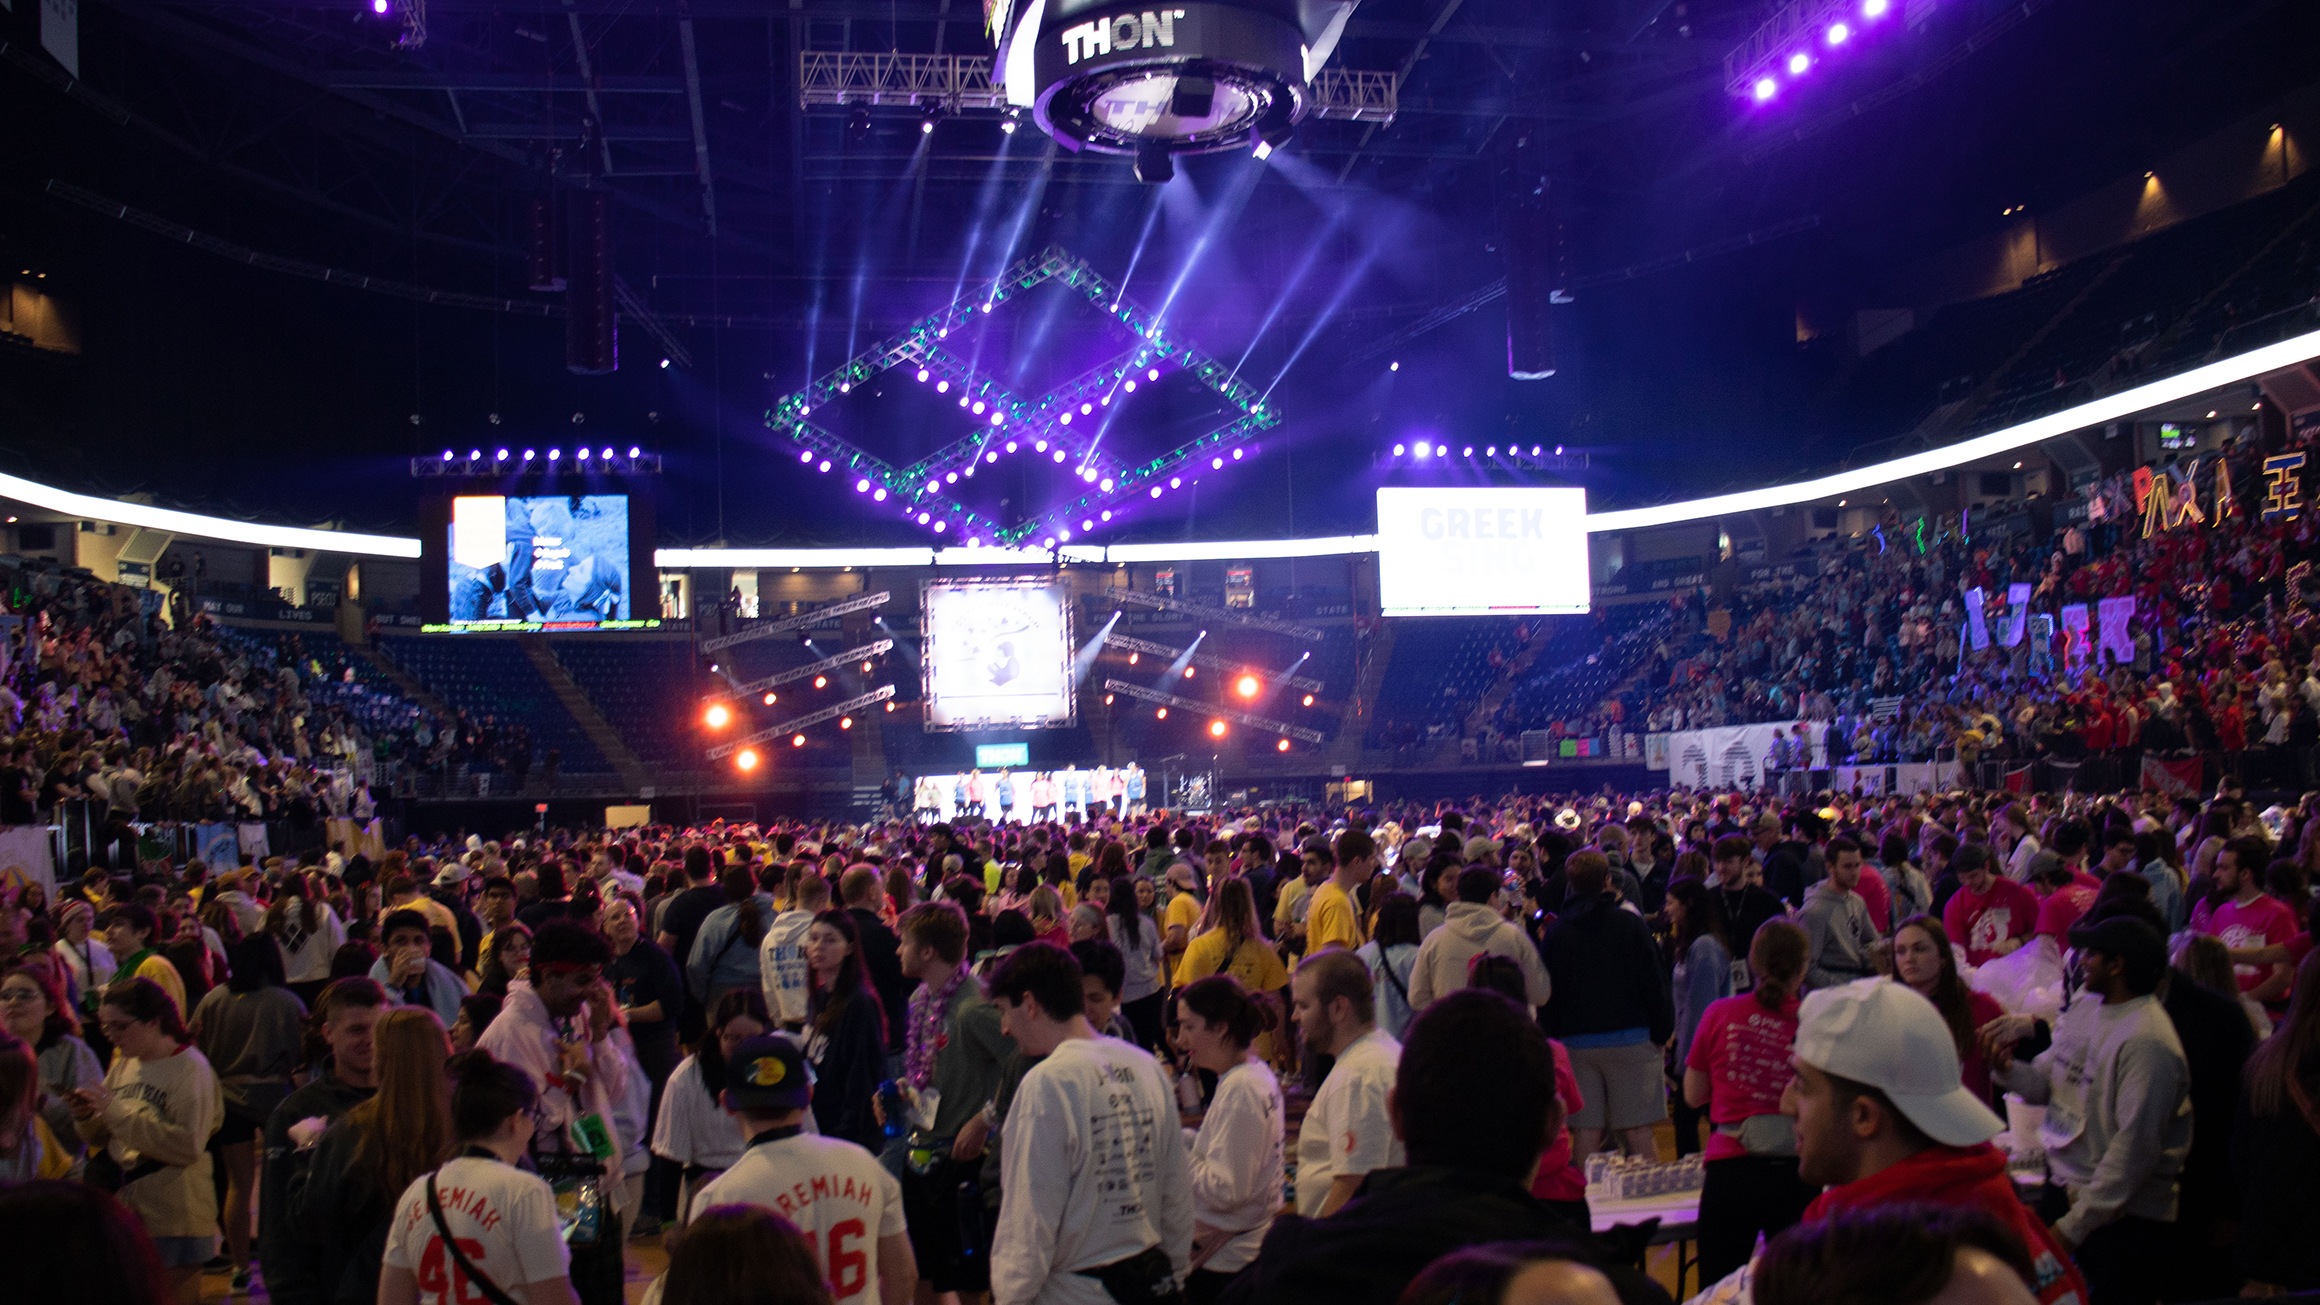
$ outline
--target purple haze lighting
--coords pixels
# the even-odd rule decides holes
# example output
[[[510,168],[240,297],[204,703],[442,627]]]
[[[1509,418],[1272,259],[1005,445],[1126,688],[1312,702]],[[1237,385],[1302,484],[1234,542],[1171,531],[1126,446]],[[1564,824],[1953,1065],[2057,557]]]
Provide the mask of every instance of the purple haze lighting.
[[[1071,532],[1067,529],[1059,529],[1057,538],[1067,542],[1071,537]]]
[[[1065,451],[1059,448],[1052,452],[1053,461],[1059,464],[1064,462],[1066,459]]]
[[[1056,538],[1049,536],[1043,542],[1043,547],[1051,549],[1055,547],[1057,542]],[[1068,537],[1068,531],[1065,536]]]
[[[1097,474],[1095,470],[1091,468],[1082,468],[1079,473],[1081,478],[1088,483],[1094,483],[1097,479]]]
[[[995,412],[991,414],[991,424],[994,426],[1002,425],[1004,420],[1004,414]]]
[[[1080,408],[1081,415],[1091,415],[1093,410],[1093,406],[1087,403],[1083,403]]]
[[[1124,389],[1129,392],[1134,392],[1137,387],[1137,382],[1132,378],[1125,381]]]
[[[941,482],[937,480],[929,480],[927,487],[927,493],[938,493],[941,487]]]
[[[1100,513],[1100,519],[1107,522],[1111,520],[1113,515],[1108,509]]]
[[[1865,0],[1863,7],[1863,14],[1870,18],[1876,18],[1881,16],[1889,10],[1889,0]]]
[[[1767,76],[1758,79],[1753,86],[1753,96],[1759,102],[1769,101],[1777,92],[1779,86],[1774,78]]]
[[[958,476],[957,472],[946,473],[944,478],[947,483],[953,484],[957,483]]]
[[[963,393],[959,401],[959,406],[963,408],[968,408],[970,401],[970,396]]]
[[[1472,446],[1465,446],[1462,453],[1463,457],[1472,458],[1474,451]]]
[[[1494,458],[1498,455],[1495,446],[1487,446],[1485,452],[1485,456]]]

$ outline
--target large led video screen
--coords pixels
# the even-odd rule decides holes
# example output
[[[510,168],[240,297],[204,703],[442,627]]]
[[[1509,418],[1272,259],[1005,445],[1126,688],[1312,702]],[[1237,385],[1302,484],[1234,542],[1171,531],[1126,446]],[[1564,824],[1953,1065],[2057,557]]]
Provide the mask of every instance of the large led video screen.
[[[448,565],[449,623],[455,630],[640,628],[647,623],[633,620],[629,502],[626,494],[532,496],[463,496],[452,499]]]
[[[1379,578],[1383,616],[1423,616],[1585,613],[1591,598],[1585,492],[1582,488],[1514,487],[1402,487],[1377,490]]]
[[[929,732],[1062,727],[1075,723],[1070,605],[1065,584],[1047,578],[985,581],[926,581],[921,585],[922,679],[926,704],[925,727]]]

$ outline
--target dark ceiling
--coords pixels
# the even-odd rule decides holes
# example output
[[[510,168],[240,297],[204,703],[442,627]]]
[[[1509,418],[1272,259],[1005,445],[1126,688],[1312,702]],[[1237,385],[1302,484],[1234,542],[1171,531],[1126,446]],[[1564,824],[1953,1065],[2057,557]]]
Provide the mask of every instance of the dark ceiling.
[[[956,113],[924,132],[916,108],[880,107],[864,135],[841,109],[800,107],[799,52],[990,53],[974,0],[429,0],[417,49],[397,4],[92,0],[82,6],[79,82],[39,51],[28,2],[0,18],[0,258],[33,269],[79,320],[84,352],[71,359],[0,350],[0,448],[15,469],[102,493],[142,492],[213,510],[409,530],[417,491],[403,460],[444,446],[572,439],[651,444],[669,458],[660,513],[664,542],[916,540],[900,521],[830,501],[762,422],[773,398],[1050,242],[1083,256],[1275,398],[1288,419],[1234,475],[1120,527],[1122,533],[1312,533],[1360,527],[1373,453],[1414,430],[1587,447],[1599,496],[1746,475],[1803,410],[1793,319],[1800,296],[1842,301],[1905,261],[1995,229],[2002,205],[2056,205],[2307,84],[2320,26],[2310,7],[2273,0],[1940,0],[1920,27],[1893,26],[1767,112],[1726,96],[1722,59],[1772,8],[1738,0],[1365,0],[1332,66],[1403,74],[1393,124],[1309,121],[1283,156],[1185,159],[1168,187],[1140,186],[1123,158],[1077,157],[990,114]],[[587,378],[565,372],[559,298],[525,290],[525,215],[535,197],[581,183],[615,192],[615,267],[625,287],[621,371]],[[1563,368],[1551,381],[1506,380],[1502,311],[1491,303],[1418,336],[1411,329],[1505,274],[1497,250],[1507,202],[1534,166],[1549,179],[1580,294],[1556,314]],[[925,420],[902,404],[852,414],[851,437],[906,462]],[[1103,342],[1067,325],[1037,339],[1011,367],[1067,372]],[[1730,438],[1700,454],[1702,413]]]

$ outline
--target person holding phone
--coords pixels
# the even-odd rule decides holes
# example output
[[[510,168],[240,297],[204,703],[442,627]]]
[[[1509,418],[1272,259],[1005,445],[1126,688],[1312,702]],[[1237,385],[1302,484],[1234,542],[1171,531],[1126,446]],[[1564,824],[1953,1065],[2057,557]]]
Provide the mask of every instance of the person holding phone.
[[[432,1011],[445,1029],[458,1020],[461,1000],[469,994],[465,983],[454,971],[432,958],[432,940],[426,917],[415,910],[404,908],[388,912],[381,929],[384,950],[368,976],[380,984],[397,1004],[422,1006]]]

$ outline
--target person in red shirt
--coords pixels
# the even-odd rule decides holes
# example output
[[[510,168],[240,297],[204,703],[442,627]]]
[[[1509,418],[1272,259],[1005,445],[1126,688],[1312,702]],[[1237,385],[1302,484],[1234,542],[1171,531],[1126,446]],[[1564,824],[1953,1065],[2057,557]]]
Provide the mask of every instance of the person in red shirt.
[[[1943,922],[1952,939],[1966,947],[1968,963],[1977,966],[2016,950],[2033,935],[2041,905],[2029,888],[1995,874],[1987,847],[1975,843],[1961,847],[1951,865],[1961,885],[1944,908]]]
[[[2056,829],[2053,846],[2048,849],[2054,859],[2049,862],[2043,855],[2034,865],[2032,879],[2043,896],[2034,933],[2055,938],[2058,948],[2067,946],[2067,929],[2093,905],[2102,883],[2087,871],[2084,864],[2090,840],[2089,830],[2081,820],[2069,820]]]
[[[1777,919],[1760,926],[1751,945],[1749,963],[1758,983],[1753,992],[1710,1003],[1693,1040],[1684,1071],[1683,1089],[1687,1104],[1708,1107],[1713,1130],[1704,1149],[1705,1177],[1699,1210],[1699,1262],[1702,1282],[1716,1281],[1746,1264],[1760,1233],[1770,1238],[1796,1223],[1817,1191],[1798,1178],[1793,1126],[1781,1105],[1793,1074],[1788,1061],[1797,1029],[1798,989],[1808,958],[1808,939],[1799,926]]]
[[[2202,900],[2194,909],[2188,924],[2193,931],[2217,936],[2231,950],[2246,950],[2284,944],[2299,931],[2294,914],[2283,902],[2263,892],[2258,878],[2264,861],[2264,846],[2253,839],[2231,839],[2218,854],[2215,875],[2216,890],[2222,897]],[[2287,964],[2264,966],[2242,964],[2235,967],[2242,994],[2265,1003],[2283,1002],[2294,974]]]

